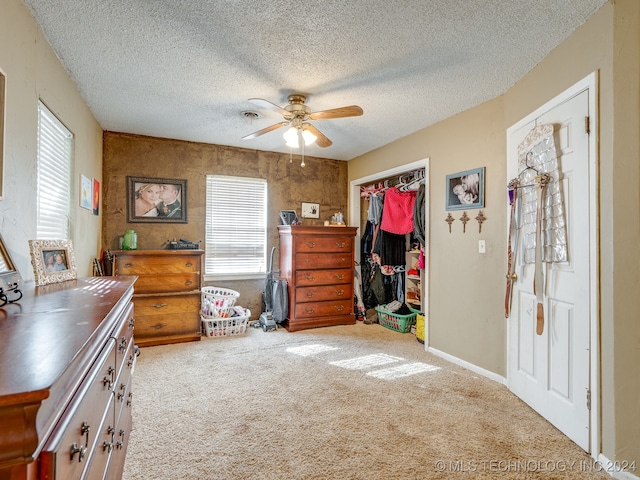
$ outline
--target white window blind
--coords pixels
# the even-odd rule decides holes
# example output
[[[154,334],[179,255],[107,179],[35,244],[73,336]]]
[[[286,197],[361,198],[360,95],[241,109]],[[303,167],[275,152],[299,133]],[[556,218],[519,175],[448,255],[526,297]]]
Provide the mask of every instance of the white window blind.
[[[207,175],[206,182],[207,197],[206,202],[206,234],[205,257],[205,274],[229,278],[264,274],[266,269],[267,215],[267,182],[262,179],[215,175]]]
[[[73,134],[40,102],[38,108],[37,170],[37,229],[36,234],[38,239],[70,239],[69,227],[71,188],[71,166],[73,147]]]

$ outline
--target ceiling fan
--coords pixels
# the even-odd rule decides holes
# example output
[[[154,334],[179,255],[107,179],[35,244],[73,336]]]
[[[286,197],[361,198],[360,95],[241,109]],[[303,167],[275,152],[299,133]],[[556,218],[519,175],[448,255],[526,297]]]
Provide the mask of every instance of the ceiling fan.
[[[319,147],[329,147],[333,142],[317,129],[313,124],[309,123],[310,120],[319,120],[343,118],[348,117],[359,116],[363,114],[362,108],[355,105],[315,112],[312,113],[310,107],[305,104],[306,96],[301,94],[292,94],[288,96],[289,104],[283,107],[277,105],[264,99],[258,98],[252,98],[248,100],[258,106],[269,109],[281,114],[285,121],[277,123],[252,133],[243,137],[243,139],[252,139],[282,127],[289,126],[293,136],[302,136],[306,144],[311,144],[314,139]],[[285,138],[289,146],[289,140],[286,133]],[[294,144],[297,145],[297,137]]]

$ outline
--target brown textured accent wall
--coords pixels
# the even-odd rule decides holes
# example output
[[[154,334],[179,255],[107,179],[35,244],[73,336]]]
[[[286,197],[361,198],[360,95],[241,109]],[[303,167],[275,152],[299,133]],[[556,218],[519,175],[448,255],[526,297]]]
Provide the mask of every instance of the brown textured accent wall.
[[[288,154],[283,154],[200,143],[111,132],[103,132],[103,214],[102,243],[105,249],[117,249],[119,237],[129,228],[138,232],[138,249],[165,249],[167,240],[175,238],[184,238],[194,241],[205,240],[205,204],[206,198],[205,181],[207,173],[267,179],[268,185],[268,252],[278,243],[279,210],[294,209],[300,215],[301,202],[321,203],[320,219],[304,219],[304,225],[319,225],[337,211],[347,212],[347,162],[305,156],[306,167],[300,167],[300,157],[295,155],[291,163]],[[127,223],[127,176],[138,176],[183,179],[187,179],[187,224]],[[217,286],[232,288],[240,292],[239,304],[251,309],[254,319],[260,312],[264,280],[215,282]],[[276,250],[274,265],[279,266],[279,250]]]

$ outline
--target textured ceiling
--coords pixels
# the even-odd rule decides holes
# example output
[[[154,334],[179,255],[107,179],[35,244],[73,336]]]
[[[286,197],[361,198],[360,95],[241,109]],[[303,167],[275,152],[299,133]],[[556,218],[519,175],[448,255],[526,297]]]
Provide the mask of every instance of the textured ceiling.
[[[24,0],[102,127],[107,130],[288,153],[280,129],[247,141],[241,137],[283,120],[278,113],[255,106],[247,100],[257,96],[284,107],[290,93],[305,93],[312,112],[356,104],[363,108],[364,116],[312,122],[334,143],[329,147],[308,146],[305,154],[346,161],[504,93],[608,0],[306,0]],[[257,111],[262,117],[251,120],[242,114],[247,111]]]

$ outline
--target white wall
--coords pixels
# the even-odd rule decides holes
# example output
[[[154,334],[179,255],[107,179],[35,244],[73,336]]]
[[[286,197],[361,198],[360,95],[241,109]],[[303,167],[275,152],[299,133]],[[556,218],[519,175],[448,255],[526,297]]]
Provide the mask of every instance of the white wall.
[[[101,181],[102,169],[102,130],[67,73],[50,47],[29,11],[21,0],[2,0],[0,19],[0,68],[6,77],[6,93],[4,159],[4,194],[0,202],[0,232],[17,268],[25,281],[34,279],[27,240],[36,238],[36,190],[37,106],[39,98],[50,108],[75,136],[75,162],[72,174],[72,234],[79,277],[91,275],[91,260],[99,253],[101,225],[100,217],[79,206],[79,179],[81,174]]]

